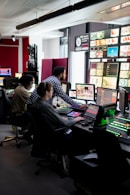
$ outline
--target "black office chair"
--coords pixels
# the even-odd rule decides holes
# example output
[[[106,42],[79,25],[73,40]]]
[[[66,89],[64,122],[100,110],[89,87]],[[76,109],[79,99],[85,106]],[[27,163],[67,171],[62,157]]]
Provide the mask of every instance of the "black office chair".
[[[53,130],[50,127],[50,123],[41,113],[38,109],[34,108],[29,108],[29,112],[32,114],[33,120],[33,126],[35,126],[33,136],[33,144],[31,154],[32,157],[36,157],[40,158],[37,164],[40,165],[40,166],[36,172],[34,173],[38,174],[40,170],[42,164],[44,165],[45,160],[51,162],[51,160],[57,165],[61,168],[62,173],[68,174],[68,167],[67,167],[69,160],[67,154],[64,137],[65,136],[64,134],[66,130],[66,128],[61,128]],[[54,159],[55,156],[55,162],[53,161]]]
[[[93,149],[94,153],[97,154],[97,158],[93,159],[94,158],[87,158],[88,154],[90,157],[90,153],[85,155],[85,159],[77,157],[75,158],[72,169],[72,176],[74,180],[76,185],[81,191],[82,188],[84,192],[86,191],[92,194],[93,195],[105,195],[111,194],[128,195],[130,192],[130,166],[121,148],[117,137],[113,134],[104,130],[99,129],[95,129],[93,135],[93,141],[95,145]],[[91,155],[93,157],[92,152]]]
[[[23,118],[23,112],[12,113],[11,110],[11,101],[7,95],[5,89],[0,89],[0,123],[3,124],[11,124],[12,126],[12,134],[14,131],[14,135],[5,136],[5,138],[1,140],[0,141],[0,146],[3,146],[3,143],[6,142],[14,140],[16,140],[16,146],[19,147],[23,138],[24,133],[28,130],[28,128],[29,122],[28,124],[27,119],[25,122],[25,118],[28,119],[24,116]]]
[[[7,95],[4,89],[0,89],[0,123],[2,124],[7,123],[9,115],[10,115],[11,107],[11,103],[8,97],[7,96]]]
[[[100,181],[103,183],[101,184],[107,187],[105,188],[109,190],[108,191],[107,193],[112,193],[114,189],[114,192],[120,194],[124,195],[127,194],[122,191],[126,190],[126,188],[130,190],[130,187],[129,188],[127,184],[126,186],[122,183],[126,183],[125,184],[130,180],[130,166],[120,145],[118,138],[113,134],[104,130],[99,129],[95,129],[94,134],[94,138],[96,151],[98,156],[98,162],[99,166],[100,176],[99,181],[97,177],[96,186],[101,189]],[[105,193],[106,190],[102,190],[102,193]],[[130,181],[129,184],[130,185]]]

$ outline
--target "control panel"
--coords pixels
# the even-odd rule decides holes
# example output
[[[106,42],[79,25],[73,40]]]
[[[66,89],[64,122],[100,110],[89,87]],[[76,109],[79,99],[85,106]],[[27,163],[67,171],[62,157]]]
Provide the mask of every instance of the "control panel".
[[[106,130],[114,134],[118,137],[119,137],[119,140],[124,143],[129,144],[130,144],[130,118],[126,117],[128,116],[123,116],[120,115],[116,116],[112,122],[107,125]]]

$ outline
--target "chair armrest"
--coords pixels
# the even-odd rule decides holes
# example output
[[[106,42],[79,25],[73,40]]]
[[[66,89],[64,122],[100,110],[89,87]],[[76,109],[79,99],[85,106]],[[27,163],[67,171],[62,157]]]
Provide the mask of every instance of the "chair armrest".
[[[62,132],[60,131],[64,132],[68,129],[65,127],[60,127],[62,128],[55,129],[54,132]]]

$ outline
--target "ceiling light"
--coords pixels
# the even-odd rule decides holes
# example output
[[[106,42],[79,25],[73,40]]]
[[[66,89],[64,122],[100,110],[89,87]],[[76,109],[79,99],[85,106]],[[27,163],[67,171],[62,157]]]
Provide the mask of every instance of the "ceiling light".
[[[13,42],[17,41],[16,40],[16,38],[13,34],[11,37]]]
[[[100,11],[99,13],[101,14],[105,14],[106,13],[107,14],[117,11],[126,7],[130,6],[130,1],[126,1],[128,2],[125,2],[121,4],[116,5],[112,7],[108,8],[105,10]]]
[[[46,15],[44,15],[36,19],[34,19],[30,21],[24,23],[16,26],[16,29],[19,30],[20,30],[27,27],[40,23],[58,16],[60,16],[64,14],[70,13],[70,12],[82,9],[86,7],[88,7],[94,5],[98,3],[100,3],[104,1],[109,1],[107,0],[97,0],[99,1],[95,0],[85,0],[80,2],[79,2],[73,5],[69,5],[68,7],[65,7],[61,9],[50,13]]]

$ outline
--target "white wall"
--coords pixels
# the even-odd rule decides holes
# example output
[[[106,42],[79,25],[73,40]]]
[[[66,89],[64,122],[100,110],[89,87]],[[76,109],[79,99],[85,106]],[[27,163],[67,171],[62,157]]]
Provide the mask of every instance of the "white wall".
[[[48,39],[44,40],[43,38],[42,45],[42,49],[44,53],[44,58],[49,59],[55,58],[59,58],[60,56],[60,51],[59,53],[60,48],[59,50],[60,45],[59,38],[56,38],[52,39]]]
[[[71,84],[71,88],[74,89],[75,89],[75,83],[85,83],[85,52],[81,51],[83,52],[70,52],[70,60],[69,75],[69,80]]]

